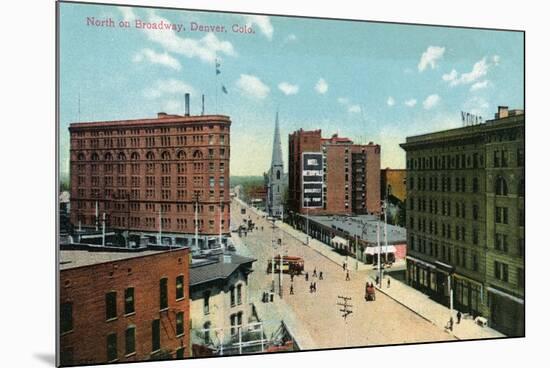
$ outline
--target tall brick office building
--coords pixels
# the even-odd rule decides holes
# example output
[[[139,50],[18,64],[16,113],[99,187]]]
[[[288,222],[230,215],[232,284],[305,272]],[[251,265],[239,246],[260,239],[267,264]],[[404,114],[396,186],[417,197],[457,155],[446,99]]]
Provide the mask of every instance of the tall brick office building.
[[[510,110],[506,107],[500,107],[494,119],[481,124],[410,137],[401,146],[406,152],[407,174],[407,232],[408,238],[407,279],[410,285],[449,305],[449,285],[453,291],[454,308],[475,316],[487,317],[491,326],[509,335],[517,336],[524,335],[524,209],[525,201],[524,196],[525,118],[522,110]]]
[[[301,129],[289,135],[289,200],[290,210],[297,213],[305,214],[307,209],[303,207],[302,198],[302,153],[322,153],[323,159],[323,207],[309,209],[309,214],[314,215],[340,214],[345,215],[375,213],[380,213],[380,146],[372,143],[365,145],[354,144],[349,138],[338,137],[336,134],[329,138],[322,138],[321,130],[307,131]]]
[[[148,250],[108,249],[104,247],[87,248],[82,246],[71,246],[74,248],[60,248],[60,278],[59,282],[60,298],[60,338],[59,345],[61,366],[136,361],[190,357],[190,345],[189,248],[161,252]]]
[[[129,120],[72,123],[69,128],[70,133],[71,219],[73,224],[101,228],[102,217],[105,212],[108,226],[115,229],[161,235],[163,243],[194,244],[195,222],[195,208],[198,212],[199,246],[216,239],[210,235],[229,234],[230,206],[229,186],[230,168],[230,120],[228,116],[216,115],[189,116],[187,99],[185,116],[158,113],[156,118]]]

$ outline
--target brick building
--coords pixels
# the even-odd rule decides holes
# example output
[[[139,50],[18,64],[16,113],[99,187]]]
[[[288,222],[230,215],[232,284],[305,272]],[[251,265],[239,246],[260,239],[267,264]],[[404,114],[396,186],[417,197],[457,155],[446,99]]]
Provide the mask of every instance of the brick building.
[[[381,194],[384,198],[386,190],[388,190],[388,194],[394,197],[403,202],[406,198],[406,169],[396,169],[386,168],[381,170]]]
[[[409,284],[448,305],[450,285],[453,291],[454,307],[468,314],[487,317],[491,326],[509,335],[518,336],[524,335],[524,220],[525,142],[524,138],[525,118],[522,110],[510,110],[506,107],[500,107],[494,119],[476,125],[410,137],[400,146],[407,152],[407,228],[408,240],[407,279]]]
[[[189,248],[161,252],[148,250],[125,250],[118,248],[108,250],[104,247],[74,246],[60,252],[60,277],[59,281],[60,295],[60,341],[59,348],[62,366],[73,365],[136,361],[190,357],[190,347]]]
[[[313,215],[338,214],[371,214],[380,212],[380,146],[372,143],[365,145],[354,144],[349,138],[338,137],[335,133],[331,138],[322,138],[321,130],[307,131],[301,129],[289,135],[289,172],[288,176],[289,188],[289,203],[291,211],[304,214],[308,212]],[[323,161],[323,208],[313,208],[308,211],[303,207],[302,198],[302,166],[302,153],[322,153]]]
[[[159,113],[156,118],[130,120],[72,123],[69,128],[70,134],[71,222],[76,225],[99,227],[105,212],[108,226],[115,229],[153,236],[157,243],[187,245],[194,245],[195,223],[195,210],[197,210],[198,246],[207,247],[207,241],[216,242],[215,234],[229,234],[230,204],[229,182],[230,172],[230,120],[228,116],[216,115],[189,116],[187,111],[184,116]]]

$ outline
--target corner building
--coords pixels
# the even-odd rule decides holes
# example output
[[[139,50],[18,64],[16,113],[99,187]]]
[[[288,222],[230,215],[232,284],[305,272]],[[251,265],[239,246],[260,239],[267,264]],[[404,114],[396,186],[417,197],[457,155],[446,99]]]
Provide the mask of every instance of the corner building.
[[[329,138],[322,138],[321,130],[307,131],[301,129],[289,135],[289,200],[290,210],[296,213],[315,215],[341,215],[364,214],[375,214],[380,212],[380,157],[381,147],[371,142],[366,145],[355,144],[348,138],[340,137],[336,134]],[[302,166],[302,153],[322,153],[323,159],[323,207],[307,209],[303,207],[302,198]]]
[[[70,125],[71,222],[75,225],[101,228],[102,217],[105,212],[107,227],[157,237],[157,242],[187,246],[194,244],[195,222],[195,210],[197,210],[198,246],[205,247],[218,241],[214,235],[229,235],[230,205],[229,187],[230,169],[230,117],[221,115],[182,116],[159,113],[157,118],[114,121],[105,121],[74,123]]]
[[[488,319],[490,326],[510,336],[524,336],[524,179],[525,175],[524,114],[522,110],[509,110],[501,106],[494,119],[481,124],[410,137],[400,146],[406,151],[407,177],[407,231],[408,237],[407,280],[409,284],[448,306],[452,288],[454,308],[474,317],[481,316]]]

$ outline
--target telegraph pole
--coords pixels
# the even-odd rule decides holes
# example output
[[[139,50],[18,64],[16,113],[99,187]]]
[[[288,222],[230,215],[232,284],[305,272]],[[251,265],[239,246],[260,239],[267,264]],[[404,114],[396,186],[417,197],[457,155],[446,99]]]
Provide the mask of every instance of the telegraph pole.
[[[380,233],[380,218],[378,218],[377,221],[377,234],[378,254],[378,266],[379,282],[379,286],[381,285],[382,281],[382,277],[381,258],[381,252]]]
[[[222,247],[222,225],[223,209],[223,203],[221,197],[220,199],[220,209],[219,226],[219,245],[221,249]]]
[[[350,297],[342,296],[338,296],[337,306],[341,307],[342,308],[338,310],[343,314],[341,316],[343,317],[345,324],[345,330],[346,346],[350,345],[349,344],[348,341],[347,320],[347,316],[353,313],[352,309],[353,305],[347,303],[350,302],[352,298]]]
[[[102,245],[105,246],[105,233],[106,229],[105,228],[106,216],[105,212],[103,212],[102,217]]]
[[[198,250],[199,249],[198,242],[198,210],[199,196],[199,192],[197,191],[195,191],[193,197],[195,205],[195,246]]]

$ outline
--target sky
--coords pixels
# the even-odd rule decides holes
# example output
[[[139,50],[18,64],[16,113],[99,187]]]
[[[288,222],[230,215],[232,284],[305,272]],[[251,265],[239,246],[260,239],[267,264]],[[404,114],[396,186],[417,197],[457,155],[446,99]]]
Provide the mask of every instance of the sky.
[[[73,122],[151,118],[161,111],[171,114],[183,114],[184,93],[191,93],[191,114],[201,114],[201,95],[205,94],[205,113],[229,115],[231,119],[231,175],[260,175],[270,168],[275,116],[278,109],[285,164],[287,169],[288,134],[301,128],[305,130],[321,129],[324,138],[336,133],[360,143],[374,142],[382,146],[382,167],[404,168],[405,152],[398,146],[409,136],[462,126],[461,110],[491,119],[500,105],[523,109],[524,91],[523,33],[517,32],[286,17],[250,15],[82,4],[61,3],[59,24],[60,108],[60,171],[62,176],[68,173],[69,147],[68,125]],[[224,26],[223,32],[204,32],[191,30],[192,23],[208,26]],[[181,26],[181,30],[137,28],[139,24]],[[233,32],[233,26],[250,29],[253,33]],[[107,26],[110,18],[115,26]],[[220,73],[216,74],[217,59]]]

